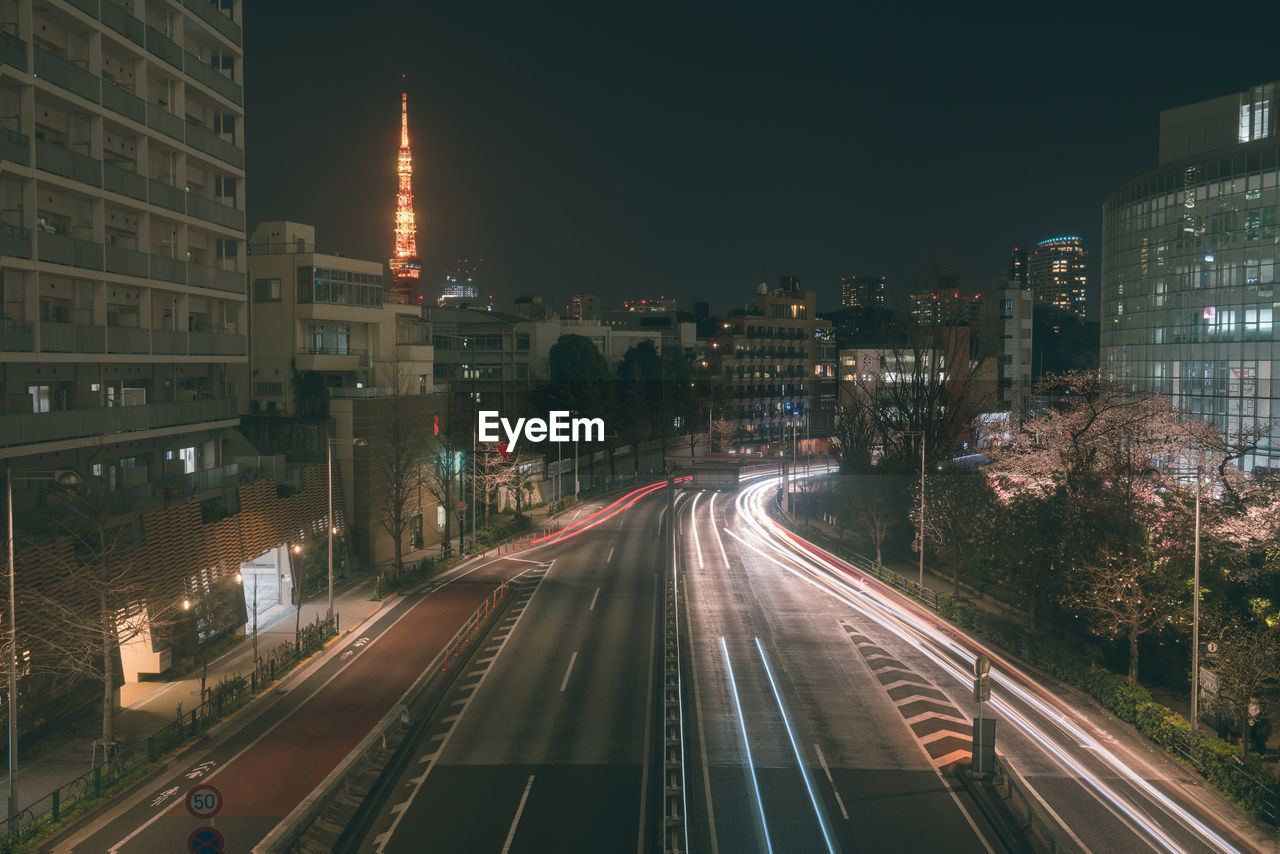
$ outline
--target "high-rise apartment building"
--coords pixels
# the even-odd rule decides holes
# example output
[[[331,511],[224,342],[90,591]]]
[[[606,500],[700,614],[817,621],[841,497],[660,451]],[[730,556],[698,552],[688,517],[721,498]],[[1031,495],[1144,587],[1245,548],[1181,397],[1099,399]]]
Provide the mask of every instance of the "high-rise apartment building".
[[[244,191],[242,55],[238,0],[229,14],[205,1],[148,3],[145,19],[110,1],[91,4],[18,0],[7,5],[11,27],[0,38],[0,243],[3,289],[0,335],[0,457],[44,456],[37,468],[61,466],[104,477],[110,486],[131,486],[170,470],[190,473],[220,464],[220,437],[238,422],[229,368],[245,363],[247,320]]]
[[[1031,253],[1028,262],[1027,283],[1034,294],[1037,306],[1043,306],[1055,312],[1074,315],[1082,320],[1086,318],[1086,270],[1087,254],[1078,236],[1059,236],[1040,241]]]
[[[479,299],[479,290],[477,282],[480,266],[484,259],[473,262],[469,259],[459,259],[452,268],[446,272],[439,290],[438,304],[442,306],[462,304],[476,304]]]
[[[1124,384],[1168,394],[1176,407],[1216,423],[1233,434],[1260,426],[1268,433],[1257,452],[1240,460],[1243,468],[1280,465],[1280,432],[1273,420],[1280,408],[1277,366],[1280,362],[1280,335],[1275,334],[1276,280],[1280,267],[1280,136],[1277,132],[1279,81],[1160,113],[1159,166],[1121,186],[1103,205],[1101,369]]]
[[[234,374],[246,365],[248,312],[246,286],[243,56],[240,0],[149,0],[144,4],[66,0],[9,0],[0,4],[0,333],[0,465],[14,469],[20,551],[25,512],[40,502],[42,486],[22,474],[61,468],[78,473],[84,490],[121,514],[145,505],[156,513],[197,490],[221,487],[238,422]],[[136,567],[156,595],[195,588],[237,565],[230,542],[213,536],[197,547],[185,540],[186,529],[160,524],[142,536],[152,558]],[[121,649],[126,679],[168,668],[168,657],[148,639]],[[28,585],[65,577],[36,550],[25,564],[20,552],[18,574]],[[177,540],[170,549],[157,531],[171,531]]]
[[[776,290],[760,284],[755,302],[744,311],[731,312],[718,335],[708,345],[705,355],[712,388],[713,404],[724,416],[739,423],[744,445],[754,449],[771,444],[777,451],[794,436],[799,440],[829,438],[834,427],[837,390],[837,353],[832,323],[817,317],[815,292],[794,290],[799,280],[784,276]]]
[[[1007,278],[1017,286],[1027,290],[1030,286],[1029,271],[1029,256],[1025,250],[1016,247],[1010,254],[1010,263]]]
[[[850,275],[841,278],[841,305],[846,308],[863,309],[883,309],[885,305],[886,278],[882,276],[858,275]]]

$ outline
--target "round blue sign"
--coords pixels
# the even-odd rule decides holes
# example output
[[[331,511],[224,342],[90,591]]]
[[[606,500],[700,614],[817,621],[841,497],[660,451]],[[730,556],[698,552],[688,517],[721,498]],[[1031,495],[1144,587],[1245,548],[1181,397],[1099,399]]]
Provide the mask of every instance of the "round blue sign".
[[[197,829],[188,837],[188,851],[192,854],[223,854],[225,841],[221,832],[213,827],[202,827]]]

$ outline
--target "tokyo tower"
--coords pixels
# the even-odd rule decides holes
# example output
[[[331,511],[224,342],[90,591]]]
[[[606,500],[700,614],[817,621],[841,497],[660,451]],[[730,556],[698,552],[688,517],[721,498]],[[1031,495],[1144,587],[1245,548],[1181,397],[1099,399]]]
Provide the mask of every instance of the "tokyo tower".
[[[398,153],[398,183],[397,206],[395,216],[395,248],[393,257],[389,261],[392,278],[390,302],[402,304],[421,304],[420,269],[416,251],[416,227],[413,206],[412,179],[412,160],[407,123],[407,93],[402,92],[402,117],[400,146]]]

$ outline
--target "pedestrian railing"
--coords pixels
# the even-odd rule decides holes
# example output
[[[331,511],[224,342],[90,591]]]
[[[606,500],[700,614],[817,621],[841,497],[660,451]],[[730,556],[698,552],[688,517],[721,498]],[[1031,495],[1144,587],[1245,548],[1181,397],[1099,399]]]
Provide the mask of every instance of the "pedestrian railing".
[[[195,708],[185,711],[179,706],[172,721],[146,737],[127,745],[116,742],[105,746],[101,763],[22,809],[18,814],[0,822],[0,854],[4,854],[43,835],[134,778],[137,771],[197,736],[262,692],[299,662],[321,648],[337,631],[336,616],[301,627],[294,642],[283,643],[272,649],[247,676],[237,673],[227,677],[206,692],[206,698]]]

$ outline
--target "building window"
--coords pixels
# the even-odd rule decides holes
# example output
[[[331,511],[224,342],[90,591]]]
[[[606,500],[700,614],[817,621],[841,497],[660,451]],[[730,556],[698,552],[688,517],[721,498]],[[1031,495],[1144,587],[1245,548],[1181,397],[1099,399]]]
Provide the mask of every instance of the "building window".
[[[254,302],[279,302],[281,299],[281,281],[278,277],[269,279],[256,279],[254,282]]]

